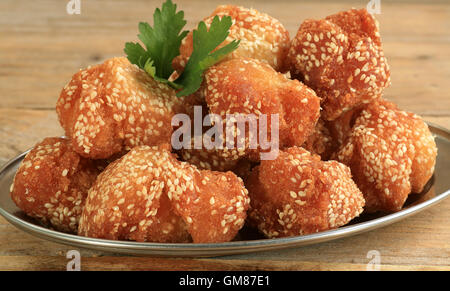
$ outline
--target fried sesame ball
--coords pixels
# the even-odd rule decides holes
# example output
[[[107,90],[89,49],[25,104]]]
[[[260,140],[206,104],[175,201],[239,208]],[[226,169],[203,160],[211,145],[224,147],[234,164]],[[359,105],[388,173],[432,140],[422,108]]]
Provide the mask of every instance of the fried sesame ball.
[[[79,234],[85,236],[121,240],[164,242],[185,242],[192,241],[197,243],[230,241],[235,236],[244,223],[249,202],[242,180],[230,172],[224,173],[198,169],[194,166],[177,160],[175,155],[171,154],[168,145],[159,147],[137,146],[120,159],[108,166],[90,189],[79,227]]]
[[[321,161],[319,156],[315,155],[300,147],[293,147],[280,152],[279,156],[274,160],[261,161],[260,165],[253,169],[246,184],[251,201],[248,217],[250,225],[257,227],[266,237],[271,238],[303,235],[336,228],[345,225],[363,211],[364,201],[363,195],[353,181],[348,167],[336,161]]]
[[[173,159],[168,150],[153,149],[145,146],[135,148],[119,159],[109,165],[99,176],[97,180],[89,191],[86,205],[81,218],[78,233],[84,236],[117,240],[151,241],[156,242],[189,242],[190,238],[186,224],[173,210],[169,199],[165,191],[165,178],[166,172]]]
[[[63,138],[51,137],[39,142],[24,158],[15,176],[11,189],[11,196],[16,205],[28,215],[39,220],[43,223],[63,232],[76,233],[79,220],[88,190],[100,172],[94,162],[82,157],[75,152],[70,141]]]
[[[386,212],[400,211],[410,192],[420,193],[433,173],[436,160],[437,150],[433,137],[424,121],[415,114],[399,110],[394,103],[381,99],[365,106],[355,121],[349,136],[334,157],[350,167],[356,183],[364,194],[366,201],[366,211],[371,212],[381,211]]]
[[[144,71],[129,62],[125,57],[107,59],[103,64],[89,67],[76,73],[62,91],[57,103],[56,110],[61,124],[67,136],[73,140],[74,150],[83,156],[96,159],[107,158],[121,151],[127,151],[135,145],[157,145],[170,142],[171,134],[171,117],[183,107],[183,100],[175,97],[175,91],[166,85],[156,81]]]
[[[222,5],[217,7],[211,15],[204,20],[208,30],[215,16],[224,17],[222,16],[231,16],[233,23],[229,30],[229,34],[227,38],[218,48],[222,47],[234,40],[240,40],[239,46],[235,51],[228,55],[225,59],[245,57],[257,59],[268,64],[278,71],[286,71],[288,68],[285,62],[290,45],[289,40],[289,33],[279,21],[272,17],[264,13],[259,12],[254,9],[250,9],[239,6],[229,5]],[[174,60],[174,68],[179,71],[183,70],[193,50],[193,35],[191,31],[183,41],[180,50],[180,56]]]
[[[207,103],[210,113],[220,116],[223,122],[224,141],[227,137],[227,132],[231,136],[230,132],[234,135],[231,139],[235,141],[235,146],[241,142],[246,147],[242,149],[234,148],[230,149],[225,144],[221,154],[228,159],[235,160],[246,155],[250,160],[259,161],[260,153],[264,150],[259,139],[259,130],[265,130],[265,126],[261,124],[264,116],[267,124],[267,139],[276,138],[273,129],[274,122],[278,121],[278,142],[280,148],[302,145],[314,130],[315,126],[320,114],[320,101],[315,92],[298,81],[289,79],[284,75],[277,72],[267,64],[254,59],[230,59],[212,67],[206,72],[204,82],[201,87],[201,91]],[[237,123],[227,125],[226,121],[230,116],[237,119],[241,117],[246,118],[255,116],[258,129],[256,132],[249,130],[250,126],[246,125],[245,137],[241,132],[238,136]],[[252,138],[258,138],[257,149],[250,148]]]
[[[322,98],[323,116],[325,120],[333,120],[354,107],[364,103],[369,103],[381,97],[384,89],[390,85],[390,74],[389,67],[383,53],[379,31],[378,24],[374,17],[368,13],[366,9],[357,10],[354,9],[329,16],[321,20],[305,20],[301,25],[296,36],[292,39],[288,57],[290,63],[292,75],[302,75],[302,81],[316,91],[318,96]]]
[[[192,237],[194,242],[200,243],[215,242],[224,242],[232,240],[244,224],[247,216],[247,211],[250,202],[248,196],[248,192],[243,183],[242,179],[238,177],[232,172],[221,172],[205,170],[199,170],[195,167],[187,163],[181,163],[182,170],[188,178],[181,176],[181,184],[177,185],[175,180],[168,182],[168,187],[174,189],[169,189],[168,195],[171,199],[174,207],[179,215],[187,222],[189,231]]]

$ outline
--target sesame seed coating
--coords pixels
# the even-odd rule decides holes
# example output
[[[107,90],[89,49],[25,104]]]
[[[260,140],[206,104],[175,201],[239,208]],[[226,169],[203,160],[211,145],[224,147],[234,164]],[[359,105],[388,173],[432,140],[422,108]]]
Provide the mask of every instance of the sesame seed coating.
[[[138,146],[118,160],[107,167],[90,190],[79,226],[79,235],[120,240],[166,242],[185,242],[191,240],[195,242],[219,242],[232,240],[244,223],[249,202],[243,182],[231,172],[224,173],[198,169],[194,166],[184,162],[179,162],[169,150],[169,145],[158,147]]]
[[[116,153],[128,150],[137,145],[158,145],[164,143],[169,143],[172,131],[171,124],[171,117],[181,109],[183,101],[175,96],[175,91],[166,85],[156,81],[145,72],[129,62],[125,57],[107,59],[103,64],[89,67],[76,73],[62,91],[57,103],[56,109],[60,122],[66,133],[73,141],[74,148],[80,155],[91,158],[107,158]]]
[[[197,149],[192,148],[190,149],[184,149],[179,151],[180,159],[194,165],[199,169],[217,171],[225,172],[226,171],[231,171],[241,178],[245,180],[248,176],[252,167],[254,163],[244,157],[239,159],[231,159],[227,157],[222,156],[220,152],[215,149],[205,149],[207,148]]]
[[[300,147],[293,147],[281,152],[277,159],[270,161],[262,161],[260,165],[253,169],[246,184],[251,200],[248,219],[251,225],[255,226],[268,238],[302,235],[332,229],[346,224],[363,211],[364,199],[362,194],[351,178],[350,168],[336,161],[321,161],[319,156],[312,154]]]
[[[16,173],[11,189],[11,197],[15,204],[29,216],[36,218],[42,222],[51,226],[57,230],[65,232],[76,233],[88,190],[100,172],[95,163],[78,155],[73,149],[70,140],[55,137],[53,138],[46,138],[35,146],[25,157]]]
[[[211,15],[203,20],[209,30],[209,28],[213,19],[216,15],[220,17],[227,16],[231,16],[233,25],[230,28],[228,37],[218,48],[222,47],[234,40],[240,40],[239,47],[224,59],[244,57],[257,59],[268,64],[278,71],[284,71],[288,68],[285,63],[286,57],[290,46],[289,39],[289,33],[278,20],[264,13],[259,12],[254,9],[250,9],[239,6],[229,5],[222,5],[217,7]],[[183,69],[193,51],[193,42],[192,33],[191,31],[183,41],[180,50],[180,56],[174,60],[174,66],[179,72]]]
[[[192,145],[190,149],[181,149],[178,153],[182,161],[186,161],[200,169],[218,171],[224,172],[227,171],[232,171],[241,176],[237,173],[243,174],[249,170],[251,166],[251,162],[245,158],[237,159],[233,159],[228,157],[224,157],[221,152],[214,148],[209,149],[204,146],[200,149],[195,149]]]
[[[220,172],[204,170],[199,171],[193,166],[187,163],[180,163],[186,172],[190,172],[189,177],[192,177],[193,191],[188,186],[186,191],[180,195],[177,193],[172,196],[172,202],[178,214],[187,220],[187,216],[193,220],[188,225],[189,230],[194,242],[225,242],[233,239],[244,224],[247,215],[247,211],[250,201],[248,197],[248,193],[241,179],[231,172]]]
[[[173,212],[169,198],[164,192],[166,185],[163,177],[167,168],[171,165],[169,161],[173,159],[167,150],[163,150],[142,146],[133,149],[121,158],[110,164],[99,176],[97,180],[89,191],[84,210],[80,222],[78,234],[85,236],[118,240],[152,241],[157,242],[189,242],[190,238],[185,222]]]
[[[371,212],[381,211],[392,212],[400,210],[411,192],[419,193],[433,174],[436,160],[437,150],[434,138],[423,120],[415,114],[399,110],[394,103],[382,99],[365,106],[356,119],[348,138],[335,155],[335,158],[350,167],[356,183],[364,194],[366,201],[366,211]]]
[[[366,9],[357,10],[354,9],[329,16],[321,20],[305,20],[301,25],[296,36],[292,39],[288,57],[291,65],[291,75],[296,76],[300,75],[305,84],[311,87],[322,98],[323,116],[325,120],[334,120],[344,112],[363,103],[368,103],[381,97],[384,89],[390,85],[390,71],[381,46],[378,24],[374,17],[368,13]]]
[[[254,134],[258,132],[263,126],[267,128],[267,136],[269,140],[272,136],[272,115],[278,114],[279,144],[280,148],[302,145],[307,138],[313,131],[320,114],[320,101],[315,92],[298,81],[289,79],[284,75],[277,72],[267,64],[254,59],[230,59],[212,67],[205,73],[205,80],[201,87],[201,91],[207,103],[210,113],[217,114],[222,118],[225,138],[228,132],[235,134],[233,138],[236,144],[241,143],[245,145],[244,149],[239,151],[235,149],[231,150],[224,149],[221,154],[231,160],[236,160],[244,156],[254,161],[259,161],[262,149],[259,141],[256,149],[252,149],[249,145]],[[232,125],[226,123],[227,115],[234,115],[236,118],[254,116],[257,121],[258,131],[250,131],[247,125],[245,135],[238,135],[236,122]],[[266,118],[266,127],[261,121],[263,114]]]
[[[182,149],[180,152],[180,157],[182,160],[194,165],[200,169],[204,169],[218,171],[227,171],[233,169],[237,164],[239,160],[229,159],[224,157],[215,149],[205,149],[207,148],[197,149],[192,148],[190,149]]]

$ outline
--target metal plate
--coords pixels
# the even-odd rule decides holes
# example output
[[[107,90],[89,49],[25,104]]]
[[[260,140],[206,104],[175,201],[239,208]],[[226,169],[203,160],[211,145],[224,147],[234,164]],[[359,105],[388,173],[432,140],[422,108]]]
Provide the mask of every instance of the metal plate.
[[[26,215],[15,205],[11,199],[9,191],[15,173],[26,152],[13,159],[0,169],[0,214],[11,223],[20,229],[41,238],[56,242],[73,246],[117,253],[141,255],[176,256],[182,256],[199,257],[236,254],[303,246],[332,240],[353,235],[378,228],[399,221],[419,212],[441,201],[450,195],[450,131],[430,124],[430,129],[436,137],[436,142],[438,149],[438,155],[435,172],[422,193],[418,194],[411,194],[406,202],[403,210],[389,215],[373,215],[363,214],[348,225],[337,229],[308,235],[274,239],[264,239],[254,230],[245,228],[240,231],[236,241],[221,243],[196,244],[192,243],[175,244],[161,243],[143,243],[127,241],[117,241],[91,238],[68,234],[48,229]]]

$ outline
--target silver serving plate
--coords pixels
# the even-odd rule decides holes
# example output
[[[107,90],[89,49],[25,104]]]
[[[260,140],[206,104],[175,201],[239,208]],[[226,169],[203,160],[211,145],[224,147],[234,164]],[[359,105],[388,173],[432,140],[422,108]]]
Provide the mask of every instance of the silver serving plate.
[[[435,172],[422,193],[410,195],[401,211],[391,214],[363,214],[348,225],[337,229],[307,235],[273,239],[264,239],[254,230],[246,228],[241,230],[235,241],[224,243],[207,243],[203,244],[193,243],[145,243],[129,241],[119,241],[91,238],[68,234],[56,231],[43,226],[38,222],[26,216],[14,203],[11,199],[9,190],[15,174],[22,160],[28,151],[23,153],[11,160],[0,169],[0,214],[7,220],[18,228],[38,237],[55,242],[78,247],[125,254],[146,255],[203,257],[223,255],[239,254],[262,251],[303,246],[337,239],[357,234],[385,226],[406,218],[442,201],[450,195],[450,131],[435,125],[430,124],[430,129],[436,137],[436,141],[438,149],[438,155]]]

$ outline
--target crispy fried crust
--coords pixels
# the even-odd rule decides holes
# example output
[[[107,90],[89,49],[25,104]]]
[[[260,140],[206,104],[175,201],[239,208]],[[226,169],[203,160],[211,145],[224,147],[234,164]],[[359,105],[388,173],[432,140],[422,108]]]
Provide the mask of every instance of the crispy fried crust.
[[[329,16],[322,20],[307,20],[302,23],[295,38],[292,39],[288,57],[290,62],[292,75],[302,75],[305,84],[311,87],[322,99],[323,115],[326,120],[333,120],[352,108],[364,103],[368,103],[381,97],[383,91],[390,83],[390,71],[381,46],[381,42],[377,21],[364,9],[359,10],[354,9]]]
[[[293,147],[279,153],[278,159],[271,161],[264,161],[252,171],[246,184],[251,200],[251,207],[249,211],[249,223],[256,227],[269,238],[308,234],[335,228],[346,224],[363,211],[364,201],[363,196],[351,178],[350,169],[341,163],[334,161],[322,162],[319,156],[311,154],[303,148]]]
[[[213,13],[208,17],[204,19],[205,25],[209,28],[213,19],[216,15],[220,17],[226,16],[230,16],[233,21],[228,37],[218,48],[222,47],[234,40],[240,40],[239,47],[233,52],[226,57],[226,59],[245,57],[257,59],[268,64],[278,71],[284,71],[288,69],[285,63],[290,44],[288,32],[279,21],[264,13],[259,12],[254,9],[248,9],[243,7],[230,5],[222,5],[217,7]],[[191,31],[183,41],[180,50],[180,56],[174,60],[174,68],[178,71],[182,71],[186,64],[193,50],[193,42],[192,33]]]
[[[80,223],[79,234],[86,236],[119,240],[151,241],[158,242],[188,242],[190,238],[185,222],[178,216],[174,212],[167,196],[164,192],[165,182],[163,178],[168,168],[172,163],[173,158],[168,151],[162,151],[143,147],[136,148],[108,166],[90,190]]]
[[[209,150],[207,149],[183,149],[180,153],[181,160],[185,161],[195,166],[199,169],[218,171],[223,172],[227,171],[231,171],[244,180],[247,178],[250,173],[252,167],[255,163],[245,158],[238,159],[236,160],[227,158],[222,156],[221,153],[214,149]]]
[[[233,239],[244,224],[249,203],[248,193],[241,179],[231,172],[218,172],[205,170],[199,171],[194,167],[186,163],[181,163],[184,170],[192,180],[186,183],[187,190],[183,193],[176,189],[175,191],[169,191],[168,195],[172,194],[172,202],[177,212],[188,224],[188,228],[194,242],[225,242]],[[173,182],[173,187],[179,188]],[[193,186],[194,190],[190,190]]]
[[[16,205],[28,215],[38,219],[60,231],[76,233],[79,220],[88,190],[100,172],[92,161],[79,156],[73,149],[70,140],[55,137],[45,139],[39,143],[26,155],[17,172],[11,187],[11,196]]]
[[[232,169],[238,164],[238,160],[228,159],[224,157],[215,149],[192,149],[182,149],[180,152],[180,157],[182,160],[194,165],[200,169],[204,169],[218,171],[227,171]]]
[[[345,112],[337,118],[331,121],[325,121],[324,124],[328,130],[335,146],[335,150],[341,146],[346,140],[350,134],[356,119],[360,114],[363,109],[366,105],[360,105],[350,110]]]
[[[110,58],[102,64],[87,68],[76,73],[62,91],[56,107],[60,122],[66,133],[73,141],[74,149],[82,156],[92,158],[107,158],[116,153],[127,150],[137,145],[157,145],[170,142],[172,130],[171,125],[171,117],[182,108],[183,100],[176,97],[174,90],[165,85],[154,80],[145,72],[129,62],[126,58]]]
[[[297,80],[290,80],[284,75],[275,71],[268,65],[253,59],[231,59],[210,68],[205,75],[205,80],[202,86],[201,91],[209,107],[210,113],[219,115],[223,121],[224,134],[226,138],[226,130],[233,129],[235,142],[239,144],[236,129],[225,124],[227,116],[235,114],[245,117],[255,116],[259,125],[261,124],[261,116],[265,115],[267,119],[267,134],[269,141],[272,136],[272,115],[278,114],[279,140],[280,148],[302,144],[313,131],[320,114],[320,100],[312,90]],[[245,149],[239,150],[235,148],[231,149],[224,148],[221,155],[233,161],[245,156],[258,162],[261,149],[260,141],[257,149],[253,149],[249,146],[251,141],[247,124],[244,139]]]
[[[396,105],[386,100],[382,99],[366,106],[357,118],[348,138],[336,154],[336,158],[351,168],[355,181],[366,197],[366,211],[371,212],[379,211],[392,212],[400,210],[408,196],[412,192],[421,192],[423,188],[434,172],[437,150],[434,139],[427,126],[420,117],[414,114],[399,110]]]
[[[219,242],[232,240],[244,223],[249,202],[242,180],[230,172],[224,173],[198,169],[188,163],[180,162],[165,148],[141,146],[132,149],[129,153],[107,167],[90,190],[80,223],[79,234],[85,236],[123,240],[170,242],[185,242],[191,239],[195,242]]]
[[[314,154],[320,155],[322,160],[328,160],[332,154],[333,154],[337,147],[337,143],[333,139],[330,130],[326,126],[326,122],[322,119],[320,117],[313,132],[307,139],[302,146],[304,148],[310,152]]]

